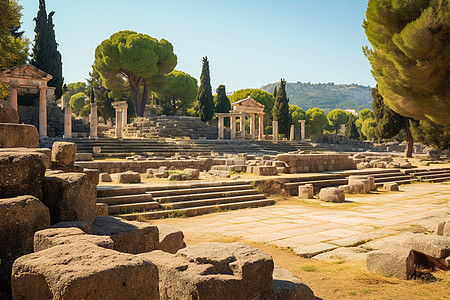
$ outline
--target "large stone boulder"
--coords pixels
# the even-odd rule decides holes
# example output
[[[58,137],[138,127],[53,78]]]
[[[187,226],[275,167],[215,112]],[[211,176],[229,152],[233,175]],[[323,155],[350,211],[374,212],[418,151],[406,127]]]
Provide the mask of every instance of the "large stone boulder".
[[[299,299],[304,300],[315,300],[316,298],[313,293],[313,292],[307,285],[303,283],[301,279],[294,274],[279,266],[275,266],[273,273],[273,288],[271,291],[265,292],[262,296],[257,299],[262,300],[280,300],[284,299],[289,300]]]
[[[140,183],[141,181],[141,177],[139,173],[131,171],[126,171],[128,172],[119,173],[118,175],[118,179],[119,183]]]
[[[78,242],[86,242],[91,243],[98,246],[106,248],[113,249],[113,242],[111,238],[107,236],[100,236],[87,234],[80,229],[75,227],[69,228],[50,228],[39,231],[35,233],[34,238],[34,252],[40,251],[56,246],[66,244],[72,244]]]
[[[450,237],[435,235],[419,234],[415,234],[409,238],[404,241],[404,246],[410,248],[416,252],[418,252],[435,259],[439,260],[443,260],[450,256]]]
[[[35,153],[26,153],[0,152],[0,198],[4,198],[13,197],[21,195],[32,195],[40,199],[43,197],[43,190],[42,188],[45,171],[45,167],[41,154]]]
[[[0,123],[12,123],[16,124],[19,123],[19,118],[17,110],[12,106],[11,107],[10,103],[4,100],[0,100]]]
[[[370,184],[369,180],[365,179],[357,179],[359,180],[354,180],[350,181],[349,179],[349,185],[348,183],[349,188],[349,192],[355,194],[365,194],[370,193]]]
[[[199,169],[191,168],[185,168],[184,171],[187,175],[188,179],[193,180],[198,179],[200,175],[200,171]]]
[[[314,197],[314,189],[312,185],[303,185],[298,187],[298,192],[299,198],[306,199],[313,199]]]
[[[395,182],[387,182],[383,184],[383,190],[388,191],[399,191],[399,187],[397,183]]]
[[[39,135],[37,130],[35,126],[31,125],[19,124],[8,124],[0,123],[0,147],[5,148],[14,148],[18,147],[31,148],[37,148],[39,145]]]
[[[184,240],[184,236],[183,232],[171,226],[161,224],[157,226],[159,233],[159,244],[158,249],[166,252],[174,254],[179,250],[186,247]]]
[[[375,272],[386,276],[390,276],[395,277],[401,279],[408,279],[413,275],[415,270],[414,265],[414,254],[412,250],[407,248],[402,247],[395,244],[390,244],[388,248],[378,251],[369,252],[367,258],[366,265],[368,269]]]
[[[33,239],[35,232],[50,227],[50,216],[48,208],[40,201],[36,198],[32,196],[20,196],[15,198],[1,199],[0,204],[0,259],[1,263],[0,276],[0,290],[9,290],[9,286],[12,264],[17,257],[33,252]]]
[[[155,226],[148,223],[133,221],[128,221],[120,218],[110,217],[96,217],[92,232],[96,235],[110,236],[114,243],[114,250],[134,254],[148,252],[159,249],[159,236],[158,227]]]
[[[241,243],[222,244],[217,242],[190,246],[180,250],[175,254],[171,254],[160,251],[156,251],[138,255],[153,262],[158,268],[160,279],[160,299],[213,299],[217,300],[234,299],[256,299],[273,288],[272,272],[274,267],[272,258],[260,250],[253,248]]]
[[[65,221],[85,221],[90,228],[94,221],[96,209],[96,201],[97,195],[96,186],[89,181],[87,175],[80,173],[61,173],[46,177],[45,176],[44,185],[44,197],[43,202],[49,207],[51,215],[51,223],[53,224]]]
[[[122,253],[109,249],[102,248],[90,243],[76,242],[78,243],[57,246],[21,257],[14,262],[11,282],[13,299],[154,299],[158,299],[159,295],[158,288],[158,270],[152,262],[130,254]]]
[[[54,142],[52,148],[52,163],[58,166],[69,166],[73,165],[76,159],[76,145],[75,143],[67,142]]]
[[[345,193],[343,189],[331,187],[329,188],[322,188],[319,193],[319,199],[323,201],[340,203],[345,201]]]
[[[84,168],[83,173],[85,173],[88,177],[89,181],[95,185],[96,187],[99,183],[100,178],[100,174],[99,170],[95,169],[92,169]]]

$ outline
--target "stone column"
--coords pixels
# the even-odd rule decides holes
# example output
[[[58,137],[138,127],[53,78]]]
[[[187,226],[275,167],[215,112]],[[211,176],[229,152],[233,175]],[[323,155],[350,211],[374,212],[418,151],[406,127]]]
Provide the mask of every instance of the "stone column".
[[[290,141],[293,141],[295,138],[295,125],[291,125],[290,130]]]
[[[9,102],[12,107],[14,107],[14,109],[18,110],[17,95],[18,90],[16,86],[15,88],[14,85],[11,89],[9,97]]]
[[[260,114],[259,115],[259,140],[263,140],[264,138],[264,114],[262,113]]]
[[[112,121],[109,117],[106,122],[106,124],[108,128],[109,129],[113,128],[113,126]]]
[[[123,123],[122,118],[123,114],[122,111],[122,107],[115,107],[116,111],[115,130],[115,138],[121,139],[122,137],[122,127]]]
[[[218,140],[223,140],[224,136],[224,117],[222,116],[218,116]]]
[[[252,140],[254,140],[256,136],[255,120],[256,118],[255,119],[255,114],[251,114],[250,117],[250,135]]]
[[[66,105],[64,96],[61,96],[61,109],[64,110],[65,110]]]
[[[236,117],[233,115],[231,115],[230,118],[230,122],[231,138],[232,140],[236,139]]]
[[[72,137],[72,111],[71,107],[69,103],[66,103],[64,109],[64,133],[63,138],[67,139],[71,139]]]
[[[97,109],[97,104],[95,103],[90,103],[91,110],[90,119],[90,138],[98,138],[97,131],[98,124]]]
[[[301,140],[304,141],[305,139],[305,125],[306,121],[304,120],[300,120],[298,121],[301,125]]]
[[[128,105],[126,102],[124,106],[123,105],[122,114],[123,112],[122,121],[122,126],[124,129],[127,125],[127,111]]]
[[[341,124],[340,129],[340,134],[342,135],[346,135],[346,125],[345,124]]]
[[[245,124],[245,114],[244,114],[240,116],[240,125],[241,135],[241,139],[245,140],[246,133]]]
[[[39,133],[40,137],[46,137],[47,135],[47,98],[46,91],[47,93],[47,88],[46,86],[42,86],[38,88],[40,89],[39,107]]]
[[[273,121],[272,124],[273,139],[273,143],[276,144],[278,143],[278,121]]]

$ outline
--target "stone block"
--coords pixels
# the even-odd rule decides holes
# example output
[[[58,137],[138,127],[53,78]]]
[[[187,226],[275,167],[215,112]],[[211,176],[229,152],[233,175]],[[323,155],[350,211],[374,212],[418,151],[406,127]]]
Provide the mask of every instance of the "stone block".
[[[335,202],[339,203],[345,201],[345,193],[342,189],[330,187],[331,188],[323,188],[320,190],[319,197],[320,200],[330,202]]]
[[[375,272],[386,276],[390,276],[395,277],[401,279],[407,279],[411,277],[414,273],[414,254],[412,250],[407,248],[402,247],[394,244],[389,244],[389,247],[382,250],[377,251],[369,252],[367,256],[366,265],[368,269]]]
[[[121,183],[140,183],[141,181],[141,177],[139,173],[131,171],[126,171],[128,172],[119,173],[118,176],[118,182]]]
[[[69,228],[50,228],[39,231],[35,233],[34,238],[34,252],[42,251],[43,250],[60,245],[67,244],[72,244],[78,242],[86,242],[91,243],[98,246],[106,248],[113,249],[113,242],[111,238],[107,236],[100,236],[87,234],[80,229],[75,227]]]
[[[349,179],[349,189],[350,193],[359,194],[365,194],[370,193],[370,181],[367,179],[353,179],[351,182]]]
[[[14,148],[18,147],[31,148],[38,148],[39,144],[39,135],[37,130],[35,126],[31,125],[19,124],[10,124],[0,123],[0,147],[5,148]]]
[[[64,222],[60,222],[55,224],[50,227],[53,228],[69,228],[73,227],[81,229],[84,232],[88,232],[90,228],[89,227],[86,222],[78,221],[66,221]]]
[[[0,123],[7,123],[18,124],[19,122],[19,118],[17,110],[7,101],[5,100],[0,100]]]
[[[73,244],[57,246],[21,257],[15,261],[11,281],[13,299],[153,299],[158,299],[158,271],[155,265],[148,261],[130,254],[122,253],[109,249],[102,248],[90,243],[77,242]]]
[[[450,255],[450,237],[435,235],[418,234],[414,234],[414,235],[405,240],[403,244],[406,247],[410,248],[415,251],[421,253],[438,260],[444,259]]]
[[[105,172],[101,172],[99,175],[100,179],[100,182],[112,182],[112,178],[111,178],[110,174],[109,174]]]
[[[442,221],[438,223],[435,230],[435,234],[438,235],[443,236],[450,237],[450,221]]]
[[[54,142],[52,148],[52,161],[55,165],[64,166],[70,166],[74,164],[76,157],[76,145],[75,143],[67,142]]]
[[[65,221],[81,221],[86,222],[89,227],[93,224],[95,218],[97,193],[95,185],[91,183],[86,175],[82,173],[61,173],[46,177],[45,176],[44,185],[44,194],[43,203],[49,207],[51,216],[51,223],[53,224]]]
[[[92,153],[76,153],[76,161],[91,161],[93,160]]]
[[[1,199],[0,202],[0,260],[0,290],[10,290],[9,286],[12,264],[17,257],[33,252],[33,238],[35,232],[50,227],[50,214],[48,209],[43,203],[33,196],[18,196],[20,197]]]
[[[169,176],[169,172],[166,170],[161,170],[157,172],[154,172],[153,174],[155,178],[168,178]]]
[[[305,284],[303,283],[301,279],[294,274],[279,266],[275,266],[273,273],[273,289],[265,293],[258,298],[258,300],[273,300],[290,299],[313,300],[317,299],[314,295],[313,291]]]
[[[350,186],[351,182],[361,180],[368,180],[369,182],[369,192],[372,191],[376,190],[375,179],[373,176],[361,175],[363,176],[357,175],[351,175],[353,176],[350,176],[349,175],[348,180]],[[367,191],[366,193],[368,193]]]
[[[83,173],[84,169],[84,168],[79,165],[75,164],[67,166],[63,166],[59,165],[56,163],[52,162],[51,167],[52,170],[58,170],[62,171],[66,173]]]
[[[99,184],[99,180],[100,174],[99,170],[95,169],[86,169],[86,167],[83,171],[84,174],[86,174],[90,182],[96,186]]]
[[[266,176],[277,175],[277,168],[273,166],[257,166],[253,167],[253,172],[255,175]]]
[[[341,189],[346,193],[350,193],[350,189],[349,185],[340,185],[339,188]]]
[[[168,178],[169,181],[182,181],[183,179],[183,178],[182,174],[178,174],[174,173],[175,174],[170,174]]]
[[[213,299],[217,300],[234,299],[256,299],[273,288],[273,282],[272,275],[274,266],[272,258],[260,250],[248,246],[242,243],[208,243],[189,246],[180,250],[175,254],[171,254],[157,251],[138,255],[153,262],[158,268],[160,279],[160,299],[191,299],[193,294],[198,299]]]
[[[399,191],[399,187],[397,183],[393,182],[388,182],[383,184],[383,190],[388,191]]]
[[[104,217],[109,215],[108,206],[108,204],[104,203],[96,203],[96,212],[95,216],[98,217]]]
[[[134,254],[152,251],[158,249],[159,243],[159,235],[157,227],[148,223],[132,221],[128,221],[120,218],[110,217],[96,217],[93,228],[93,234],[100,235],[110,236],[114,243],[114,249],[121,252],[132,253]]]
[[[300,198],[307,199],[313,199],[314,191],[313,186],[311,185],[306,185],[302,186],[299,186],[298,189],[298,194]]]
[[[200,175],[200,171],[199,169],[191,168],[185,168],[184,171],[187,174],[188,178],[188,179],[193,180],[198,179]]]
[[[186,247],[184,240],[184,236],[183,232],[171,226],[161,224],[157,226],[159,233],[159,244],[158,249],[166,252],[174,254],[179,250]]]

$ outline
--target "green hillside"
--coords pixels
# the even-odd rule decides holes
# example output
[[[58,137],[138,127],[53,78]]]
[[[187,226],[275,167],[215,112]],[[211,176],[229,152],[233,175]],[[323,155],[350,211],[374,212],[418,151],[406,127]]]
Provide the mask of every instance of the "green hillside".
[[[317,107],[326,111],[327,112],[337,108],[346,109],[354,109],[358,112],[364,108],[368,108],[372,109],[371,87],[354,84],[346,85],[341,84],[337,85],[333,83],[323,83],[315,84],[298,82],[296,83],[287,83],[286,88],[287,94],[290,100],[289,104],[297,105],[305,111],[313,107]],[[279,85],[279,83],[271,83],[260,88],[271,93],[272,93],[275,85]]]

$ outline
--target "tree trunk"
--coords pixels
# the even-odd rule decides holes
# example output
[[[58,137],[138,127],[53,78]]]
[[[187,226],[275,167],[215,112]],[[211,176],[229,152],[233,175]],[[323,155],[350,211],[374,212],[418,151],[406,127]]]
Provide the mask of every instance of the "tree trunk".
[[[141,117],[145,116],[144,115],[145,106],[148,96],[148,88],[146,82],[146,80],[141,77],[136,77],[133,73],[129,72],[125,72],[126,76],[127,75],[131,90],[131,95],[132,97],[135,110],[136,116]],[[143,93],[141,93],[141,86],[143,86]]]
[[[409,120],[410,119],[405,117],[404,120],[405,131],[406,133],[407,144],[405,152],[405,156],[408,157],[412,157],[413,143],[413,138],[410,129]]]

